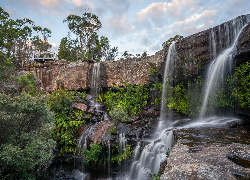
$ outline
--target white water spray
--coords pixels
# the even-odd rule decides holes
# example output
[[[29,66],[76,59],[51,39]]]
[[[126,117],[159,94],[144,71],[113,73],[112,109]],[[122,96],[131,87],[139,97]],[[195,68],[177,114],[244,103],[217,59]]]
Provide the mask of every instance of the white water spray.
[[[238,19],[234,19],[231,21],[225,24],[225,29],[226,45],[227,47],[230,43],[230,33],[231,35],[231,39],[234,38],[233,44],[228,48],[221,53],[211,64],[208,70],[206,81],[204,96],[200,115],[200,119],[203,119],[205,114],[206,114],[208,106],[210,101],[214,101],[216,97],[218,89],[218,87],[223,88],[224,83],[225,79],[225,76],[232,73],[233,63],[233,56],[232,54],[235,48],[239,36],[241,32],[244,28],[244,26],[245,28],[242,17]]]
[[[165,99],[170,97],[171,95],[172,97],[171,85],[172,87],[173,79],[174,61],[176,54],[175,43],[173,42],[170,46],[168,51],[167,56],[165,67],[163,83],[162,96],[161,98],[162,100],[160,114],[160,121],[164,121],[167,117],[168,113],[167,111],[167,107],[165,101]],[[160,131],[159,129],[158,131]]]
[[[96,107],[96,109],[99,109],[99,105],[96,101],[97,95],[99,95],[101,92],[101,83],[100,78],[101,80],[100,73],[100,67],[101,63],[97,62],[99,63],[94,63],[92,72],[91,89],[90,93],[92,97],[92,106]]]

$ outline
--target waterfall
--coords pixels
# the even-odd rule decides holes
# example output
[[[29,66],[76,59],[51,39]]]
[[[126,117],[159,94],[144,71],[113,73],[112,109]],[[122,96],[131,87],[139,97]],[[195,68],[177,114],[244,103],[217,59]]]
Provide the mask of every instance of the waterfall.
[[[92,106],[96,107],[96,109],[99,109],[99,104],[96,102],[97,96],[98,95],[101,93],[101,83],[100,79],[101,81],[100,72],[100,67],[101,63],[99,61],[98,63],[94,63],[92,72],[91,89],[90,93],[92,97]]]
[[[207,112],[208,108],[210,108],[214,106],[214,102],[219,88],[223,88],[225,79],[227,75],[231,75],[233,70],[233,53],[235,49],[238,38],[241,32],[244,28],[247,22],[245,18],[239,17],[238,17],[224,24],[225,34],[225,47],[228,48],[221,52],[219,56],[213,60],[208,69],[208,71],[206,77],[205,87],[204,92],[203,101],[200,114],[200,119],[204,118],[204,116]],[[249,17],[246,17],[247,21]],[[212,32],[212,36],[213,38],[213,34]]]
[[[165,101],[165,99],[170,97],[171,95],[172,97],[172,90],[171,88],[173,84],[173,79],[174,61],[176,53],[175,45],[174,41],[170,46],[168,51],[167,56],[165,67],[163,83],[162,96],[161,100],[162,100],[161,104],[160,115],[160,120],[163,121],[167,118],[168,113],[167,111],[167,107]]]
[[[172,130],[170,131],[164,131],[164,132],[160,138],[153,141],[146,145],[142,151],[138,159],[138,154],[140,147],[139,143],[136,148],[133,157],[137,160],[132,163],[132,165],[130,171],[129,178],[128,176],[127,180],[133,180],[150,179],[149,173],[150,174],[157,174],[160,168],[160,164],[166,161],[167,157],[166,156],[166,151],[171,150],[173,138],[173,132]]]
[[[147,145],[143,147],[141,144],[146,144],[138,142],[138,143],[134,151],[133,158],[133,162],[130,171],[129,175],[126,180],[133,180],[150,179],[150,174],[152,175],[157,174],[160,168],[161,163],[165,163],[167,158],[166,155],[166,151],[171,150],[173,142],[173,132],[164,128],[169,127],[169,121],[165,121],[167,117],[172,117],[172,114],[167,111],[167,107],[164,101],[167,98],[171,98],[172,94],[173,77],[174,69],[174,61],[176,53],[175,44],[174,41],[170,46],[168,52],[166,60],[164,76],[163,82],[162,99],[160,116],[160,120],[158,123],[158,128],[157,126],[155,136],[148,142],[146,142]]]

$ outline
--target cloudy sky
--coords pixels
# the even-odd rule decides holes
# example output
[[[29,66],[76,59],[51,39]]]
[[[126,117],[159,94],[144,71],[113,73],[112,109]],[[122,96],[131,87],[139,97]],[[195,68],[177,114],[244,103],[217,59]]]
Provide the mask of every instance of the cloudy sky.
[[[66,17],[71,14],[81,15],[86,12],[95,13],[99,18],[103,25],[102,29],[97,34],[107,36],[112,46],[118,46],[119,56],[126,50],[133,54],[142,54],[145,49],[151,55],[162,48],[162,43],[177,34],[184,36],[184,37],[220,24],[243,14],[250,14],[250,0],[167,0],[163,1],[139,0],[0,0],[0,6],[9,13],[12,19],[28,18],[34,21],[36,25],[46,27],[52,31],[52,35],[49,39],[53,46],[52,50],[57,52],[61,39],[66,36],[69,30],[66,23],[62,23]]]

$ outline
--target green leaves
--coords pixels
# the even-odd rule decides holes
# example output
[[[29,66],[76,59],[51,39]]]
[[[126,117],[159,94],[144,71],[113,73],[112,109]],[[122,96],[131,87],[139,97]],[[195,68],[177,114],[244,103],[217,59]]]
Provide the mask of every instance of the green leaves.
[[[113,120],[118,121],[125,122],[129,120],[129,116],[133,115],[137,115],[142,109],[142,107],[146,105],[149,97],[149,89],[146,84],[142,85],[135,85],[127,83],[125,83],[125,87],[123,88],[122,88],[115,86],[112,88],[105,94],[103,96],[109,112]]]
[[[84,157],[85,155],[85,160],[84,162],[85,164],[90,166],[94,168],[95,169],[97,169],[99,167],[100,163],[101,162],[99,162],[101,158],[100,157],[102,147],[98,144],[95,144],[91,143],[89,151],[88,149],[84,149],[83,152]]]
[[[244,64],[242,64],[238,67],[235,70],[236,77],[238,85],[237,88],[237,96],[242,107],[245,108],[250,108],[250,61],[249,61]]]
[[[162,45],[163,47],[168,46],[171,44],[173,43],[171,42],[175,42],[183,38],[183,36],[177,35],[173,38],[171,38],[163,43]]]
[[[0,94],[0,134],[1,132],[0,141],[0,168],[1,170],[0,177],[4,177],[8,179],[32,179],[38,170],[40,171],[46,169],[52,161],[53,156],[50,151],[55,147],[55,142],[52,138],[51,133],[54,128],[54,124],[52,116],[50,113],[45,101],[42,96],[33,97],[23,91],[20,96],[12,98],[8,96]]]
[[[50,106],[52,111],[54,111],[55,115],[54,114],[56,127],[53,132],[53,135],[57,142],[59,147],[60,147],[60,153],[63,154],[68,152],[71,153],[76,153],[76,137],[74,137],[74,133],[77,128],[82,124],[86,123],[82,118],[84,114],[85,113],[79,110],[73,110],[72,107],[73,103],[78,100],[81,99],[85,98],[86,94],[85,92],[79,93],[81,92],[69,91],[60,89],[50,94],[48,98],[48,103]]]

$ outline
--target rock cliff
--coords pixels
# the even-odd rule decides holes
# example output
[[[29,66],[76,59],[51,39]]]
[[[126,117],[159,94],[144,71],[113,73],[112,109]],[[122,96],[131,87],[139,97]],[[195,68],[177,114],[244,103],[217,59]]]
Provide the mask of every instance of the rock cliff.
[[[235,33],[229,33],[229,29],[235,26],[240,26],[236,23],[246,24],[250,15],[243,15],[217,26],[201,32],[192,35],[182,39],[176,43],[177,59],[176,64],[177,68],[176,72],[178,73],[179,69],[185,68],[188,74],[195,75],[202,74],[206,67],[218,54],[231,45],[235,38]],[[149,74],[150,68],[155,68],[161,76],[163,74],[165,65],[165,58],[167,54],[167,47],[161,50],[154,55],[145,57],[122,59],[118,61],[109,61],[101,62],[101,87],[110,87],[113,85],[123,86],[122,81],[126,81],[133,84],[144,84],[150,79]],[[81,90],[90,88],[90,85],[92,74],[93,63],[81,62],[72,63],[61,60],[61,61],[41,63],[34,63],[32,68],[30,68],[35,75],[42,80],[45,91],[51,92],[62,86],[66,89],[71,90]],[[237,45],[235,56],[238,64],[244,62],[248,59],[250,52],[250,24],[248,23],[240,35]]]

